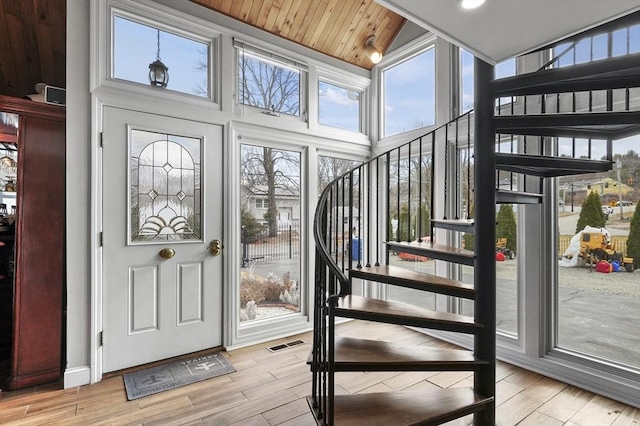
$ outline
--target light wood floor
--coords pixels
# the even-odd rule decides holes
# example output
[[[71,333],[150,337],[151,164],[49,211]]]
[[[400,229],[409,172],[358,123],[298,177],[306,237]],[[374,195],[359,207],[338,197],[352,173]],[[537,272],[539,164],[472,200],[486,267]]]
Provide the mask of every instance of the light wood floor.
[[[311,389],[311,375],[305,362],[311,346],[311,334],[307,333],[286,339],[224,353],[237,369],[234,373],[128,402],[121,376],[111,377],[93,385],[64,389],[55,384],[32,389],[3,393],[0,402],[0,424],[13,425],[226,425],[260,426],[274,425],[305,426],[314,424],[305,399]],[[501,425],[636,426],[640,426],[640,410],[545,377],[502,363],[497,364],[497,423]],[[375,372],[371,373],[342,373],[337,376],[338,392],[355,393],[471,386],[471,374],[467,372],[420,372],[416,373]],[[355,321],[338,326],[339,334],[353,337],[367,335],[381,340],[438,346],[447,344],[399,326]],[[301,338],[306,343],[274,352],[266,348]],[[457,425],[467,425],[473,420],[470,416],[451,423]]]

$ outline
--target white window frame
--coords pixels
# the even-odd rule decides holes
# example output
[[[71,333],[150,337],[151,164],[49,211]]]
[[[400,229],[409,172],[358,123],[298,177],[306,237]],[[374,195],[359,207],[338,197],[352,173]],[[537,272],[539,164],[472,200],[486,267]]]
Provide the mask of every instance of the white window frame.
[[[295,121],[308,122],[308,66],[300,61],[294,60],[275,52],[271,49],[258,46],[255,44],[233,39],[234,49],[234,63],[233,67],[234,73],[234,86],[233,90],[234,96],[234,111],[237,115],[244,116],[255,116],[262,114],[276,118]],[[277,112],[273,113],[267,109],[240,103],[241,95],[239,92],[239,77],[241,56],[243,53],[251,56],[258,60],[280,67],[294,71],[299,73],[299,116]]]
[[[94,33],[91,60],[92,64],[99,63],[98,67],[91,67],[91,90],[99,87],[121,89],[132,95],[149,96],[172,100],[195,105],[204,105],[208,108],[220,109],[220,80],[221,64],[220,32],[213,30],[209,24],[195,20],[187,15],[158,5],[152,7],[143,3],[128,2],[123,0],[104,0],[99,3],[100,9],[99,14],[98,27]],[[114,20],[116,16],[202,43],[208,46],[208,97],[167,89],[160,89],[136,82],[115,78],[113,70],[114,28]]]
[[[267,208],[266,204],[267,200],[265,198],[257,197],[255,200],[255,208],[260,209],[265,209]]]
[[[384,137],[385,120],[384,77],[384,73],[388,70],[425,52],[431,49],[433,49],[437,56],[436,47],[436,36],[429,34],[419,38],[408,46],[395,52],[391,55],[385,56],[378,66],[376,73],[378,81],[377,85],[379,102],[377,111],[378,119],[377,131],[380,139],[386,140],[400,140],[405,141],[428,132],[428,129],[437,125],[437,94],[434,90],[434,124],[400,133]],[[436,63],[434,67],[434,77],[437,83],[438,64]]]
[[[313,84],[314,89],[309,98],[315,97],[314,108],[316,112],[310,122],[310,127],[319,129],[325,132],[347,136],[356,134],[365,135],[369,134],[368,129],[370,125],[369,90],[371,83],[370,79],[359,77],[355,75],[348,75],[341,70],[333,69],[326,67],[317,66],[315,69],[315,78]],[[341,88],[359,93],[360,97],[359,104],[359,132],[354,132],[350,130],[320,123],[319,114],[319,85],[321,81]]]

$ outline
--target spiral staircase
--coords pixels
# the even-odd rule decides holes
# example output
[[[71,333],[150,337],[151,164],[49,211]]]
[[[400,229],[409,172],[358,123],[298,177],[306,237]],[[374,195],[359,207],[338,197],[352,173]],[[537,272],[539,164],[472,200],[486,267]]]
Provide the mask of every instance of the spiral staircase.
[[[493,67],[479,60],[475,61],[475,110],[459,117],[433,131],[374,158],[336,179],[322,192],[315,215],[314,234],[316,245],[314,328],[314,345],[309,361],[313,375],[312,394],[307,399],[318,425],[438,425],[473,413],[475,425],[495,425],[496,299],[495,239],[496,203],[519,204],[542,204],[544,180],[554,177],[611,170],[613,140],[640,133],[640,53],[564,68],[543,68],[536,72],[495,80]],[[472,371],[474,387],[421,391],[407,391],[348,395],[336,393],[335,375],[354,371]],[[416,347],[362,338],[349,338],[336,336],[336,321],[355,319],[467,334],[473,337],[473,350]],[[474,301],[473,317],[422,308],[418,306],[354,294],[355,280],[413,289]],[[449,263],[473,266],[474,284],[430,274],[407,270],[390,264],[391,253],[406,253]],[[391,220],[404,214],[403,206],[419,205],[409,228],[416,230],[415,237],[399,238],[402,232],[392,232]],[[559,155],[553,143],[557,137],[576,138],[571,156]],[[582,158],[577,152],[590,152],[595,141],[605,141],[606,159]],[[473,234],[473,251],[463,248],[463,234]],[[504,98],[512,100],[501,106]]]

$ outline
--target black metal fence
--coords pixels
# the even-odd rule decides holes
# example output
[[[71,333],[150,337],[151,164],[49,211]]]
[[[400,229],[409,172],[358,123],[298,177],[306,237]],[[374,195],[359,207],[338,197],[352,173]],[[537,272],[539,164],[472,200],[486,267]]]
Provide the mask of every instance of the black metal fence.
[[[269,236],[270,232],[266,230],[256,235],[249,235],[248,229],[243,225],[241,230],[242,256],[241,266],[246,267],[252,262],[265,262],[283,260],[298,259],[300,256],[300,223],[278,225],[275,236]]]

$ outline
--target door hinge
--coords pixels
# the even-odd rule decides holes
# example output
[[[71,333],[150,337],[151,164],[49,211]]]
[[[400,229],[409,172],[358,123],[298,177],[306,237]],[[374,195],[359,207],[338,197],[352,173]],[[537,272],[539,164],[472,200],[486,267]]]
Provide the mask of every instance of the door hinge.
[[[99,334],[99,346],[103,346],[104,342],[104,333],[102,330]]]
[[[100,232],[99,235],[99,246],[102,247],[104,243],[103,232]]]
[[[101,131],[100,136],[100,147],[103,147],[104,145],[103,131],[102,133]]]

